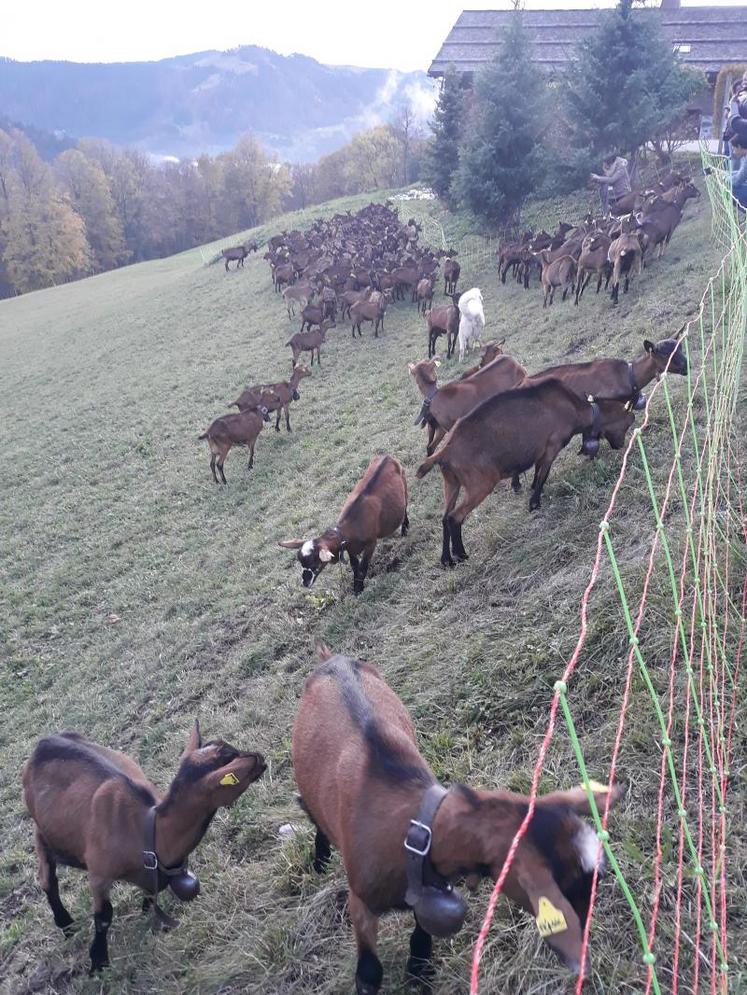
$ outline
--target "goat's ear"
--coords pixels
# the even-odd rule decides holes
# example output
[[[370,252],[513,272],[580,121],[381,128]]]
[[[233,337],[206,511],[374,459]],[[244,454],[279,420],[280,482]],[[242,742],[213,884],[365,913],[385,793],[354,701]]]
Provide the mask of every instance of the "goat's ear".
[[[202,744],[202,740],[199,720],[195,719],[194,725],[184,751],[186,754],[191,753],[201,748]]]
[[[279,542],[278,545],[283,548],[290,549],[298,549],[302,547],[305,540],[301,539],[293,539]]]
[[[552,792],[537,799],[539,805],[556,805],[566,807],[580,815],[591,815],[591,810],[587,794],[583,786],[579,785],[569,790]],[[598,810],[603,811],[607,803],[608,795],[610,808],[614,807],[624,795],[626,790],[626,785],[622,783],[616,783],[611,790],[605,785],[592,781],[590,785]]]
[[[238,757],[226,765],[206,776],[210,787],[217,789],[225,796],[225,803],[231,801],[244,791],[247,786],[261,776],[266,767],[263,756],[257,753],[249,753]]]
[[[645,351],[650,354],[653,354],[655,351],[655,345],[649,339],[645,339],[643,343]]]
[[[517,879],[528,900],[537,923],[538,930],[545,941],[556,953],[567,967],[577,975],[581,970],[582,928],[578,916],[559,888],[550,870],[540,857],[531,851],[517,859]]]
[[[318,554],[320,561],[324,563],[329,563],[333,558],[333,554],[330,550],[323,546],[319,548]]]

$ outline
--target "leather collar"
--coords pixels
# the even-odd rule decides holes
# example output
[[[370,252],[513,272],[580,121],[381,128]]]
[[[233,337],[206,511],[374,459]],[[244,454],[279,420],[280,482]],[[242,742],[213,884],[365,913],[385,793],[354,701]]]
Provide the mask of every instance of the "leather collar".
[[[158,893],[170,884],[170,879],[187,874],[187,863],[186,859],[176,866],[170,867],[165,867],[158,858],[155,841],[157,806],[151,806],[145,814],[144,835],[143,866],[147,873],[148,885],[147,890],[151,896],[154,926],[159,921],[165,925],[173,927],[177,922],[159,907],[157,900]]]
[[[419,900],[424,886],[434,887],[444,891],[450,888],[449,882],[435,870],[430,857],[432,841],[432,825],[439,808],[448,793],[447,789],[437,783],[430,786],[425,793],[416,819],[411,820],[404,843],[406,854],[407,888],[405,900],[410,907]]]
[[[628,362],[628,367],[631,392],[631,400],[635,403],[640,393],[640,388],[636,381],[632,363]]]
[[[424,399],[419,413],[414,422],[414,425],[424,425],[427,419],[432,401],[438,391],[438,387],[435,383]]]

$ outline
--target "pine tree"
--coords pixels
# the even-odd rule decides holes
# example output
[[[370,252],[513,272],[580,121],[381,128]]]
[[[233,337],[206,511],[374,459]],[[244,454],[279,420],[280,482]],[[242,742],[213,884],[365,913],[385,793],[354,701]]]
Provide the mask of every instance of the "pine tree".
[[[423,169],[424,177],[439,197],[448,199],[453,179],[459,164],[459,149],[466,110],[466,97],[462,79],[453,66],[448,66],[442,81],[433,120],[430,125],[432,136],[427,148]]]
[[[504,43],[496,59],[477,74],[475,82],[474,102],[469,118],[465,141],[459,153],[459,166],[452,187],[460,201],[476,215],[493,224],[514,217],[527,197],[541,182],[545,169],[541,139],[546,117],[547,95],[545,81],[531,64],[530,40],[522,24],[521,11],[515,10],[510,16]]]
[[[656,10],[631,12],[631,0],[622,0],[615,10],[603,13],[600,26],[578,46],[577,57],[569,68],[564,85],[573,146],[592,150],[596,155],[618,151],[633,157],[639,148],[659,134],[673,120],[682,114],[689,98],[705,82],[702,75],[684,67],[677,60],[659,25],[659,14]]]

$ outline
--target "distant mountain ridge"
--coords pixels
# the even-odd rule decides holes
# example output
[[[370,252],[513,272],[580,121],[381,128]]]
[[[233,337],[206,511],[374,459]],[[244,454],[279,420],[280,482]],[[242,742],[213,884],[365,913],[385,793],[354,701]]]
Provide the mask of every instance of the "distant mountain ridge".
[[[341,146],[357,131],[389,119],[398,105],[408,100],[422,119],[429,117],[434,100],[432,83],[425,73],[325,65],[303,55],[282,56],[268,49],[249,45],[225,52],[207,51],[150,62],[98,64],[54,61],[22,62],[0,58],[0,115],[58,134],[105,138],[117,144],[135,146],[156,155],[181,157],[206,152],[214,154],[232,146],[240,135],[250,131],[267,147],[289,161],[310,161]]]

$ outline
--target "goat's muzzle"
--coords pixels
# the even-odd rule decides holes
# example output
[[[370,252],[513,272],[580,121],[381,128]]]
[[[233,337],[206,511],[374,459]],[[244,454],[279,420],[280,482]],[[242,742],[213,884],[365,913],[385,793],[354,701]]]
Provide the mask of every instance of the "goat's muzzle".
[[[312,587],[318,575],[312,570],[308,568],[303,568],[302,573],[302,582],[304,587],[308,588]]]

